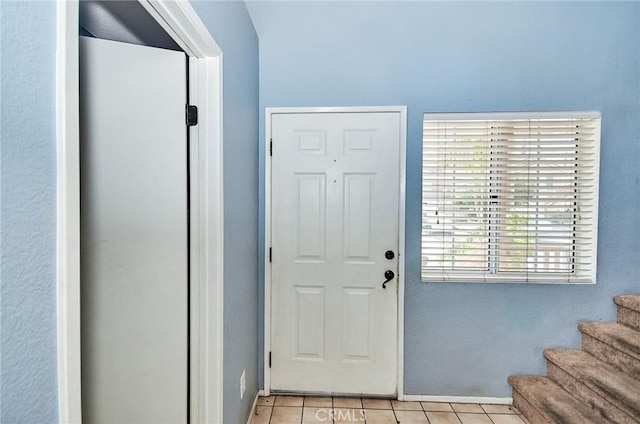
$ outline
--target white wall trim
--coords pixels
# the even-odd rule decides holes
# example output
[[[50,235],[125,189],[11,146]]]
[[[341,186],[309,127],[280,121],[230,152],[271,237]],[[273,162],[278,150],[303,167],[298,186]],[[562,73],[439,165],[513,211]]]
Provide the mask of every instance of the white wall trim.
[[[191,228],[190,264],[191,276],[191,417],[193,422],[217,422],[222,420],[223,326],[223,238],[216,235],[223,235],[222,168],[222,144],[210,142],[215,139],[222,140],[222,116],[215,113],[216,107],[209,102],[222,101],[221,84],[212,84],[211,77],[222,73],[221,61],[217,58],[204,59],[190,58],[190,103],[199,107],[199,117],[209,114],[210,120],[200,120],[198,125],[190,128]],[[218,418],[206,419],[213,416]]]
[[[445,403],[465,403],[484,404],[488,404],[511,405],[514,399],[510,397],[484,397],[462,396],[447,396],[425,395],[404,395],[404,401],[442,402]]]
[[[137,0],[190,56],[190,103],[199,106],[200,125],[191,129],[192,162],[191,271],[192,301],[192,313],[190,318],[192,329],[191,417],[193,422],[223,422],[223,255],[224,249],[223,226],[223,205],[222,52],[188,1],[184,0]],[[79,146],[79,103],[78,34],[79,14],[77,1],[59,1],[57,8],[57,63],[56,68],[57,132],[57,304],[59,422],[64,423],[81,423],[80,316],[80,267],[79,244],[80,237]]]
[[[205,58],[209,58],[222,56],[222,51],[209,32],[206,27],[190,4],[188,0],[137,0],[186,53],[189,57]]]
[[[406,163],[407,106],[375,106],[369,107],[265,107],[265,225],[264,292],[264,362],[263,395],[270,396],[271,371],[269,365],[269,353],[271,349],[271,263],[269,262],[268,251],[271,244],[271,157],[269,153],[271,134],[271,116],[275,114],[314,113],[371,113],[394,112],[400,114],[400,168],[399,183],[398,258],[398,320],[397,381],[396,393],[399,400],[403,400],[404,364],[404,329],[405,241]]]
[[[57,337],[58,413],[60,423],[81,423],[80,358],[80,224],[79,207],[80,193],[79,152],[78,23],[78,1],[59,1],[57,6],[56,55],[56,181],[57,221],[56,225]]]
[[[270,383],[271,379],[270,360],[269,354],[271,350],[271,263],[269,260],[269,249],[271,245],[271,160],[270,150],[271,130],[271,120],[272,108],[265,108],[265,168],[264,178],[265,184],[264,232],[265,230],[264,247],[264,343],[263,366],[263,389],[265,397],[270,395]]]
[[[397,379],[397,396],[400,401],[404,400],[404,318],[405,300],[404,296],[405,292],[405,233],[406,199],[406,149],[407,127],[407,107],[403,106],[399,108],[400,118],[400,142],[399,209],[398,224],[399,222],[398,237],[398,264],[399,268],[398,273],[398,316],[397,320],[398,326],[398,357],[397,362],[398,366]]]

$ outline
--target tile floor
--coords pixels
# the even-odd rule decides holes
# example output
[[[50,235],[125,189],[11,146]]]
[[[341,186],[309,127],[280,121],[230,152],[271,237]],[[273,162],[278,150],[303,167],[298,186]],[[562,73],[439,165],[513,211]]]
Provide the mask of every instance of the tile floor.
[[[283,396],[259,397],[252,424],[309,424],[313,423],[336,424],[443,424],[529,424],[513,406],[505,405],[422,402],[401,402],[394,400],[358,398]]]

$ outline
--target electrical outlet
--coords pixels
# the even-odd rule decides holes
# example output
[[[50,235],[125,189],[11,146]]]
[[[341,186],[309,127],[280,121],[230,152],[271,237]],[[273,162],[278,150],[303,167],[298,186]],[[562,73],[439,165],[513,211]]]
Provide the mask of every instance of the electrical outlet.
[[[240,399],[242,400],[244,396],[246,388],[245,370],[244,369],[240,378]]]

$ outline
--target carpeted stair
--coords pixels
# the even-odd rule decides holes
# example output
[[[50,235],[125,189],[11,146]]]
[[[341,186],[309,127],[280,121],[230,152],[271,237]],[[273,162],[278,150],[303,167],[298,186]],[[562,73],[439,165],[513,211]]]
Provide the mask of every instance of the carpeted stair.
[[[532,424],[544,423],[571,424],[640,424],[640,295],[621,295],[613,298],[618,308],[617,323],[581,323],[578,327],[582,334],[582,350],[548,349],[543,352],[547,362],[547,376],[511,376],[508,380],[513,389],[513,403]]]

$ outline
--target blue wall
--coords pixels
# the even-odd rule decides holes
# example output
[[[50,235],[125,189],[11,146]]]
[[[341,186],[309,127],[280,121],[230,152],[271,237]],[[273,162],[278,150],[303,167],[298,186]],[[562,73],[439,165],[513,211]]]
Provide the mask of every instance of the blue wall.
[[[224,274],[224,424],[245,423],[257,392],[258,330],[257,299],[257,269],[258,181],[258,39],[244,3],[240,1],[193,1],[193,6],[223,51],[224,103],[223,119],[224,141],[225,253]],[[246,391],[244,399],[240,400],[240,375],[246,369]]]
[[[260,39],[260,108],[262,125],[265,106],[299,106],[407,105],[409,110],[407,158],[405,346],[405,393],[427,395],[510,396],[507,375],[519,373],[545,373],[542,350],[554,346],[579,347],[580,338],[576,325],[579,320],[614,320],[614,306],[610,298],[617,293],[640,292],[640,241],[638,180],[640,176],[640,2],[247,2]],[[598,284],[594,286],[430,284],[420,283],[421,121],[422,112],[449,111],[509,111],[514,110],[602,110],[602,139]],[[261,238],[265,227],[261,208]]]
[[[1,235],[2,241],[0,297],[2,366],[0,374],[1,406],[0,421],[4,423],[49,423],[57,421],[56,331],[55,246],[55,59],[55,2],[23,2],[1,1],[1,95],[3,107],[1,113],[1,218]]]

